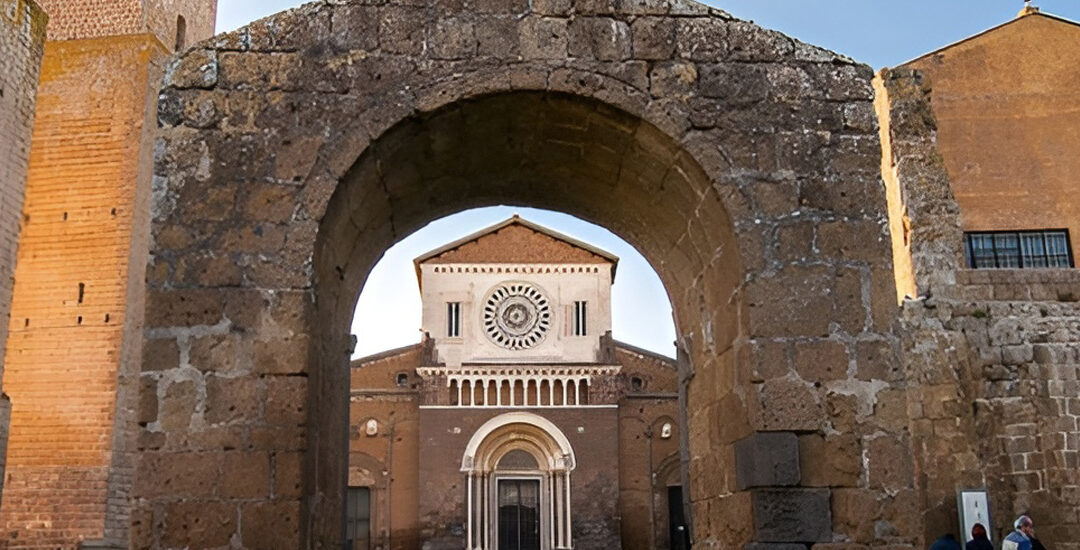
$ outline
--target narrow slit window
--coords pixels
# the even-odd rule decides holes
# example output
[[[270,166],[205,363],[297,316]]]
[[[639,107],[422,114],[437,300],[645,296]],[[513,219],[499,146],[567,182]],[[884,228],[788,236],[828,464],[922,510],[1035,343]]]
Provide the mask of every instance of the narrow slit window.
[[[186,20],[182,15],[178,15],[176,23],[175,50],[177,52],[182,51],[186,46]]]
[[[461,336],[461,310],[459,302],[451,302],[447,304],[447,337],[456,338]]]
[[[572,333],[573,336],[587,336],[587,302],[583,301],[575,301],[573,308]]]

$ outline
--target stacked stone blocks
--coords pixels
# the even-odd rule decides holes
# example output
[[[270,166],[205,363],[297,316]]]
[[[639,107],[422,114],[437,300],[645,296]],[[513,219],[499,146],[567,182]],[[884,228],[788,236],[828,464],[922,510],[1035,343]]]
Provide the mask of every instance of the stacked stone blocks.
[[[879,73],[878,88],[888,102],[883,126],[893,129],[885,144],[884,157],[896,160],[890,182],[904,198],[910,225],[910,248],[919,296],[904,301],[901,311],[902,363],[908,384],[906,411],[910,429],[919,501],[911,504],[921,513],[924,541],[955,529],[957,489],[984,489],[989,492],[995,541],[1000,539],[1011,529],[1011,518],[1025,512],[1037,518],[1039,538],[1054,548],[1076,548],[1078,478],[1076,474],[1078,423],[1073,397],[1079,389],[1076,326],[1080,318],[1076,303],[1076,270],[972,270],[962,268],[959,210],[952,198],[948,175],[936,151],[932,82],[920,71],[906,69]]]
[[[735,442],[757,431],[797,432],[804,485],[832,491],[830,527],[835,539],[860,544],[916,544],[916,520],[901,512],[913,496],[897,337],[892,333],[895,306],[869,69],[700,5],[669,1],[613,5],[603,2],[492,3],[465,8],[453,2],[355,2],[307,5],[218,38],[187,53],[168,68],[158,112],[162,130],[155,164],[154,256],[148,271],[147,343],[191,337],[240,315],[265,320],[273,296],[295,293],[309,304],[299,330],[284,341],[263,336],[264,326],[227,325],[234,341],[218,366],[192,380],[208,389],[223,369],[249,388],[256,404],[233,419],[230,431],[198,422],[199,400],[176,401],[160,385],[200,371],[183,363],[142,376],[155,379],[144,406],[162,411],[177,403],[183,423],[163,435],[190,441],[216,465],[223,454],[255,445],[250,435],[273,425],[268,391],[279,356],[291,356],[311,395],[304,424],[293,429],[309,462],[303,485],[313,523],[298,519],[304,537],[332,546],[333,529],[318,522],[333,516],[340,489],[318,480],[336,478],[336,409],[348,338],[342,330],[366,270],[386,245],[438,215],[502,200],[556,208],[602,223],[637,245],[655,262],[672,295],[687,356],[688,453],[696,539],[702,546],[740,545],[764,536],[753,527],[754,499],[736,486]],[[200,501],[226,507],[235,527],[251,504],[207,487],[181,497],[137,491],[146,545],[160,545],[178,509]],[[298,498],[272,495],[258,506],[287,514],[299,509]],[[142,457],[183,462],[178,449],[161,447]],[[841,448],[867,459],[854,465],[826,458]],[[216,304],[204,319],[190,304]],[[239,526],[240,540],[262,540]],[[223,439],[202,439],[209,430]]]

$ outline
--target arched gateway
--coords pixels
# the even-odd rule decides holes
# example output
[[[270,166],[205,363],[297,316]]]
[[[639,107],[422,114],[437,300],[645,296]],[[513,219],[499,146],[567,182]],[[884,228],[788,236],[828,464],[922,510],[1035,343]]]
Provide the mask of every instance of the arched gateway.
[[[354,1],[315,2],[195,46],[167,67],[159,107],[142,374],[133,352],[121,377],[120,410],[132,411],[115,446],[117,473],[134,466],[133,500],[116,503],[113,522],[131,521],[127,535],[134,547],[338,548],[341,542],[346,460],[349,318],[369,268],[391,244],[431,220],[466,208],[506,203],[560,210],[607,227],[637,247],[659,272],[673,303],[681,352],[682,467],[695,543],[731,548],[749,543],[914,544],[921,524],[903,399],[905,382],[894,353],[895,294],[868,67],[684,0],[597,1]]]

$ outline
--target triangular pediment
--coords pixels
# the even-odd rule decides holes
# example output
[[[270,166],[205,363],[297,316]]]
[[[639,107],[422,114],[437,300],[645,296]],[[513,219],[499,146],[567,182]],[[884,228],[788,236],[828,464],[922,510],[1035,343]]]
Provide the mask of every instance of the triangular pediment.
[[[521,218],[515,216],[505,221],[477,232],[420,256],[414,261],[418,266],[422,264],[477,263],[545,264],[588,264],[617,263],[619,258],[605,251]]]
[[[1002,40],[1008,42],[1012,34],[1021,34],[1030,33],[1035,36],[1041,36],[1048,29],[1052,29],[1056,32],[1064,32],[1075,33],[1080,37],[1080,23],[1065,18],[1042,12],[1037,11],[1021,15],[1009,21],[942,47],[899,65],[899,67],[918,66],[932,58],[948,55],[956,51],[962,51],[975,45]],[[1010,43],[1009,47],[1017,47]]]

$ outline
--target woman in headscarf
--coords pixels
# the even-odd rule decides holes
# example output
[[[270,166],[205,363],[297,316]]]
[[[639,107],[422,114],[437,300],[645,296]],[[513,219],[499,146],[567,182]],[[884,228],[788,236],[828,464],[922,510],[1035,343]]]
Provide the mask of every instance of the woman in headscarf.
[[[981,523],[975,523],[971,532],[972,539],[966,543],[965,550],[994,550],[992,543],[989,541],[986,529]]]

